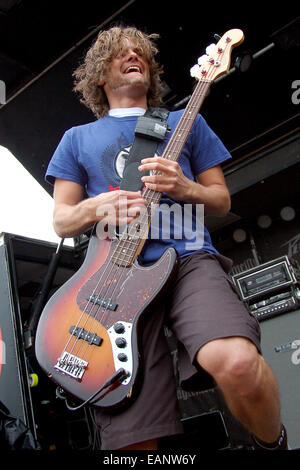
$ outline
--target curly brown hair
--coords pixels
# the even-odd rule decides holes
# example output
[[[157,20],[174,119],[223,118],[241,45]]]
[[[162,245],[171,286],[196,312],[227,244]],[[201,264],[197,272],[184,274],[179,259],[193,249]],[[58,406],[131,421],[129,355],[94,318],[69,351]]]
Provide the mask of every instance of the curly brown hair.
[[[105,115],[109,109],[108,101],[103,87],[99,85],[99,80],[104,78],[108,66],[114,57],[122,53],[125,47],[125,43],[124,39],[129,39],[135,43],[138,51],[148,62],[150,74],[150,85],[147,96],[148,105],[153,107],[158,106],[163,102],[161,96],[163,88],[160,76],[162,72],[162,68],[155,59],[158,50],[154,42],[159,36],[156,34],[147,34],[134,27],[115,26],[107,30],[101,31],[96,39],[88,51],[82,64],[74,71],[73,76],[75,77],[74,84],[74,91],[78,92],[82,95],[80,101],[85,105],[99,118]]]

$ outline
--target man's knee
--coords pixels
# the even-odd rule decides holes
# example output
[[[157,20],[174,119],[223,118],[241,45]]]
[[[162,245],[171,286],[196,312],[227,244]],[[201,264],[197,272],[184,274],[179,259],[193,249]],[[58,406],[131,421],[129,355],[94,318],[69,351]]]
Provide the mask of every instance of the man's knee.
[[[245,395],[252,394],[259,385],[261,377],[262,358],[254,344],[246,338],[238,337],[230,338],[218,339],[210,342],[205,345],[198,351],[197,360],[200,366],[210,373],[222,390],[223,389],[232,390],[240,394]]]

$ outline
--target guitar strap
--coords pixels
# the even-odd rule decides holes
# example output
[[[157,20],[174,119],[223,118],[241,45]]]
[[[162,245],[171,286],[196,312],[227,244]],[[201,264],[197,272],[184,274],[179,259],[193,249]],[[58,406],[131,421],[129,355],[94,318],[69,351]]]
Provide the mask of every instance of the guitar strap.
[[[138,169],[141,159],[154,156],[159,143],[163,141],[168,129],[167,120],[169,113],[166,109],[160,108],[149,108],[144,115],[139,117],[137,123],[135,130],[135,138],[130,150],[128,159],[124,169],[123,176],[120,187],[121,190],[137,191],[143,188],[144,184],[141,180],[141,177],[149,174],[149,172],[140,172]]]

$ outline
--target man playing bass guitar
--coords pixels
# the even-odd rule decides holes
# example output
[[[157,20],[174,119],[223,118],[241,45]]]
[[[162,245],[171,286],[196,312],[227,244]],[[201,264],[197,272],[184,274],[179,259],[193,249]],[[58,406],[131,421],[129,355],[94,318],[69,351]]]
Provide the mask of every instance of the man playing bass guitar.
[[[201,369],[210,375],[221,390],[231,413],[251,432],[255,449],[283,449],[287,446],[285,429],[281,422],[278,389],[274,376],[261,354],[259,325],[257,319],[247,311],[235,292],[230,275],[231,261],[217,252],[205,227],[200,243],[191,243],[188,236],[175,237],[175,222],[171,222],[170,237],[148,237],[139,256],[140,262],[149,266],[159,258],[167,247],[173,246],[178,254],[178,270],[166,303],[163,298],[146,320],[142,330],[143,382],[139,394],[127,408],[112,412],[106,409],[96,409],[96,420],[101,432],[102,449],[157,449],[159,437],[181,434],[183,430],[178,411],[172,362],[163,327],[166,322],[180,342],[179,356],[179,372],[181,383],[186,382]],[[142,191],[118,190],[122,176],[122,164],[134,139],[134,132],[138,117],[144,114],[148,107],[158,107],[161,103],[161,69],[156,59],[155,35],[148,35],[132,27],[113,27],[99,33],[98,37],[87,53],[84,61],[75,72],[75,90],[81,94],[83,103],[90,108],[97,118],[94,122],[72,128],[65,133],[54,154],[47,170],[47,180],[54,185],[54,228],[60,237],[75,237],[101,220],[104,224],[121,226],[131,224],[146,205]],[[205,214],[224,217],[230,208],[230,197],[220,165],[231,156],[199,113],[178,160],[172,161],[161,157],[165,142],[159,145],[156,157],[143,159],[138,170],[150,172],[141,178],[146,188],[162,193],[161,205],[178,203],[182,208],[203,205]],[[182,111],[172,111],[168,115],[169,140],[182,114]],[[89,198],[83,198],[85,190]],[[184,216],[179,223],[186,222]]]

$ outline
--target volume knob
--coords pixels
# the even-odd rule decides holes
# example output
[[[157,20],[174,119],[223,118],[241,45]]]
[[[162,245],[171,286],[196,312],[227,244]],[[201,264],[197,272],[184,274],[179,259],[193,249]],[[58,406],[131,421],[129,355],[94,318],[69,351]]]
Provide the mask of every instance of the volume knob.
[[[125,329],[125,326],[121,323],[119,322],[115,324],[114,327],[115,332],[119,334],[124,333]]]
[[[116,339],[115,342],[117,346],[121,348],[125,348],[127,344],[126,339],[122,337],[120,337]]]
[[[123,353],[119,353],[117,357],[118,357],[118,359],[122,362],[126,362],[128,359],[127,355]]]

